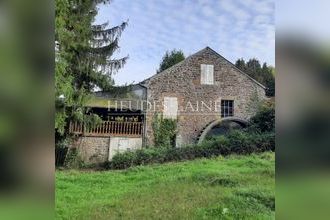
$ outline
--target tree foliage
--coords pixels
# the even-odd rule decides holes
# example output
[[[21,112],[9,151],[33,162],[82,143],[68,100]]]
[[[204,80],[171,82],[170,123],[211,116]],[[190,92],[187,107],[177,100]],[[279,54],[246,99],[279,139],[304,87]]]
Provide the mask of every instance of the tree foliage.
[[[105,4],[111,2],[108,0],[56,0],[55,21],[56,64],[55,69],[55,99],[56,105],[55,124],[55,128],[58,132],[63,133],[65,129],[68,119],[73,120],[90,123],[96,119],[95,115],[86,116],[87,109],[83,107],[92,92],[96,88],[104,90],[111,88],[114,83],[112,77],[118,69],[123,67],[128,57],[113,60],[112,56],[119,47],[118,43],[121,35],[127,25],[127,21],[115,27],[109,27],[108,23],[98,25],[94,25],[95,17],[97,14],[97,5],[101,3]]]
[[[152,126],[154,134],[154,138],[155,146],[158,147],[175,147],[175,139],[177,131],[177,124],[176,120],[163,118],[163,116],[161,115],[155,114],[154,118],[153,119]]]
[[[263,63],[263,65],[261,65],[258,59],[253,58],[246,62],[245,63],[244,59],[238,59],[235,64],[235,66],[253,78],[267,87],[266,94],[268,96],[275,96],[275,76],[274,72],[275,70],[272,66],[268,66],[267,63]]]
[[[260,108],[256,115],[250,119],[250,124],[249,122],[248,130],[255,132],[261,133],[268,132],[275,132],[275,103],[272,101],[266,101]]]
[[[177,50],[175,49],[171,51],[166,51],[165,55],[163,57],[158,70],[157,71],[158,73],[163,71],[168,68],[184,60],[185,58],[184,54],[181,50]]]

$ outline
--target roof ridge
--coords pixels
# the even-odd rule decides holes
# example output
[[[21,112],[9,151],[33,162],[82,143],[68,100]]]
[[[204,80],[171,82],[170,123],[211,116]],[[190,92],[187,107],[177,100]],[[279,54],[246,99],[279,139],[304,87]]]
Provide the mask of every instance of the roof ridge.
[[[253,78],[243,71],[237,67],[230,61],[217,52],[211,48],[209,47],[205,47],[211,50],[213,52],[218,56],[220,57],[230,64],[234,67],[234,69],[238,70],[238,71],[246,76],[251,80],[256,83],[256,84],[260,86],[264,89],[266,89],[266,86],[265,86],[261,83],[257,81],[257,80]]]
[[[190,55],[183,60],[166,69],[149,77],[149,78],[145,79],[139,83],[142,83],[143,85],[144,82],[149,80],[164,73],[165,72],[169,71],[169,70],[174,68],[180,64],[181,64],[192,57],[193,56],[207,49],[207,48],[211,49],[208,46]]]
[[[255,83],[264,89],[266,89],[266,86],[265,86],[250,76],[246,73],[241,70],[237,67],[230,61],[208,46],[206,46],[206,47],[190,55],[183,60],[176,64],[160,72],[155,74],[137,84],[142,84],[142,85],[149,80],[167,72],[181,64],[191,58],[191,57],[196,55],[204,51],[205,50],[209,50],[214,53],[218,56],[223,59],[227,62],[235,69],[247,77]]]

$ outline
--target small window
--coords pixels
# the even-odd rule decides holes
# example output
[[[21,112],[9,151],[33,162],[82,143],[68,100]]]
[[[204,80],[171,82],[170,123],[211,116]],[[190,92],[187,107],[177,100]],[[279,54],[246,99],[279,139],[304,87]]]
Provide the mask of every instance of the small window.
[[[214,83],[214,66],[212,65],[201,64],[201,84],[208,85],[213,85]]]
[[[232,100],[221,100],[221,117],[229,117],[234,116],[234,101]]]
[[[164,118],[175,119],[177,118],[178,105],[178,101],[176,97],[164,97],[164,109],[163,114]]]

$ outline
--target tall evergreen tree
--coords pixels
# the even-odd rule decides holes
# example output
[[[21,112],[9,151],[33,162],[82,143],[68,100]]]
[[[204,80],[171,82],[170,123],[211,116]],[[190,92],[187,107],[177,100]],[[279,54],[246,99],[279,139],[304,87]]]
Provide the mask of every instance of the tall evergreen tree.
[[[261,71],[261,66],[259,60],[252,58],[251,60],[250,58],[248,62],[246,62],[246,72],[251,76],[258,81],[262,83],[264,83],[263,81],[263,77]]]
[[[249,60],[246,64],[246,65],[249,70],[249,71],[254,72],[258,72],[256,71],[260,70],[261,66],[259,60],[255,59],[257,58],[251,58],[253,59],[249,59]]]
[[[275,96],[275,87],[274,68],[270,66],[269,66],[265,63],[263,63],[262,67],[258,59],[253,58],[246,62],[241,58],[236,61],[235,66],[237,67],[259,82],[266,86],[266,95],[269,96]]]
[[[91,123],[97,119],[96,115],[92,115],[86,116],[86,108],[83,106],[88,99],[89,95],[95,88],[99,88],[103,90],[110,89],[113,84],[112,76],[118,69],[123,67],[128,57],[117,59],[112,59],[112,56],[119,47],[118,42],[122,32],[127,25],[127,21],[115,27],[109,28],[107,23],[99,25],[94,25],[95,17],[97,14],[97,5],[101,3],[105,4],[111,2],[107,0],[56,0],[55,25],[56,55],[55,84],[56,105],[55,126],[58,132],[63,133],[68,119],[82,121],[85,123]]]
[[[269,96],[275,96],[275,85],[274,68],[270,66],[269,65],[268,67],[266,63],[264,63],[262,68],[262,72],[264,75],[264,83],[267,88],[266,91],[266,95]]]
[[[246,65],[245,62],[243,58],[239,59],[238,59],[235,64],[236,67],[243,71],[247,70],[246,69]]]

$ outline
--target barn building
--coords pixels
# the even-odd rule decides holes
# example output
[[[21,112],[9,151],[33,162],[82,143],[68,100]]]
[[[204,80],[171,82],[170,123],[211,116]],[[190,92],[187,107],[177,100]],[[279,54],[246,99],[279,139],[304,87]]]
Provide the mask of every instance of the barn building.
[[[231,126],[243,126],[257,111],[260,102],[266,99],[264,86],[237,68],[232,63],[210,48],[206,47],[177,64],[137,84],[130,86],[128,90],[117,94],[109,92],[97,92],[89,104],[91,111],[99,115],[103,121],[100,125],[92,129],[86,129],[76,123],[70,123],[70,132],[77,136],[73,146],[77,148],[82,159],[87,163],[98,163],[110,160],[116,153],[154,145],[153,121],[156,114],[161,114],[163,118],[169,118],[176,121],[177,130],[174,142],[176,147],[194,143],[200,142],[209,134],[216,131],[217,126],[224,124]]]

